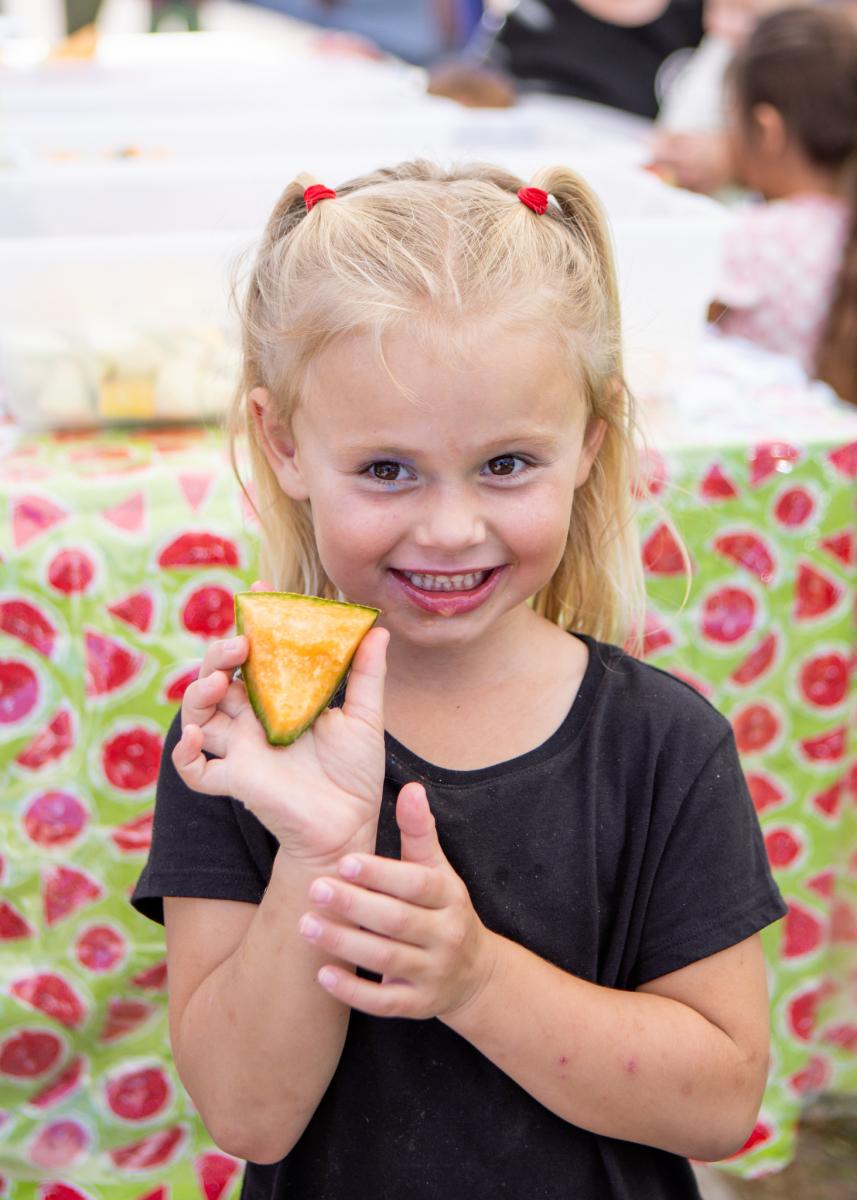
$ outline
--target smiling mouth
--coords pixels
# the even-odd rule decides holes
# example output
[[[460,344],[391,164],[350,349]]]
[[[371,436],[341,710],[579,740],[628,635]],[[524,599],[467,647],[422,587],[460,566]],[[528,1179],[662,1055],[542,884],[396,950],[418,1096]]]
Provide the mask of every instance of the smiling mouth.
[[[470,591],[480,587],[497,568],[492,568],[462,573],[430,573],[399,570],[393,570],[393,574],[397,575],[405,579],[413,586],[422,590],[435,592]]]

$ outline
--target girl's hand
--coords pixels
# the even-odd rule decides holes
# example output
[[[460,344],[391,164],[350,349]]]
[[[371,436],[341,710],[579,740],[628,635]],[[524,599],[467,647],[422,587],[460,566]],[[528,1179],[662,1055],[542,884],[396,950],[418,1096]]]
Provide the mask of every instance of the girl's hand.
[[[496,938],[479,920],[465,886],[444,856],[423,786],[409,782],[398,795],[396,815],[401,834],[402,861],[365,854],[350,854],[338,863],[338,877],[320,877],[310,886],[309,897],[322,913],[305,913],[300,922],[302,936],[344,962],[383,975],[381,983],[359,978],[349,969],[331,964],[320,969],[318,981],[342,1003],[373,1015],[417,1018],[444,1017],[462,1009],[480,994],[493,973],[496,956]]]
[[[212,643],[205,653],[198,679],[187,688],[182,703],[182,736],[171,756],[179,776],[192,790],[211,795],[229,795],[241,801],[274,835],[289,856],[329,869],[338,857],[352,849],[373,848],[385,770],[383,689],[388,631],[376,627],[365,636],[354,657],[342,709],[327,709],[298,740],[288,747],[271,747],[251,706],[243,683],[232,676],[249,652],[245,635]]]

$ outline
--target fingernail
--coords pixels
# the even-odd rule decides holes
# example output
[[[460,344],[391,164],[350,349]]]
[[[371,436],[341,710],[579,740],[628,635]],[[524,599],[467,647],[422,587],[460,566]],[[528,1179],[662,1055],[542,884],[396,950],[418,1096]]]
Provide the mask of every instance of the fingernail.
[[[322,924],[316,917],[311,914],[305,914],[301,919],[299,923],[299,930],[302,935],[308,938],[314,939],[318,937],[322,930]]]
[[[309,890],[309,895],[312,900],[318,903],[323,904],[329,903],[332,899],[334,894],[333,890],[329,884],[320,879],[313,882]]]
[[[356,858],[346,857],[339,864],[339,872],[344,878],[353,879],[359,876],[361,868],[360,862]]]
[[[334,972],[327,968],[321,968],[318,973],[317,978],[319,983],[328,990],[332,990],[335,986],[336,982],[336,976]]]

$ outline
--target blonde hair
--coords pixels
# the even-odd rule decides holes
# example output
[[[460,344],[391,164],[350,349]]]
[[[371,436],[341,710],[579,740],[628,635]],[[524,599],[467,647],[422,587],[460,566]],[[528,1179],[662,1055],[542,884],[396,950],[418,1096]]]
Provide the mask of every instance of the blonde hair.
[[[262,524],[263,571],[277,588],[333,597],[338,594],[318,559],[309,504],[285,497],[266,459],[247,401],[253,388],[266,387],[275,401],[277,420],[285,430],[302,396],[313,360],[337,338],[362,330],[373,335],[383,360],[382,335],[403,322],[414,336],[429,335],[440,319],[454,327],[477,315],[554,332],[568,353],[570,373],[583,395],[588,418],[603,420],[607,430],[588,480],[577,490],[565,553],[551,579],[531,600],[535,610],[549,620],[605,640],[621,641],[643,627],[645,596],[634,509],[638,475],[633,402],[623,379],[617,286],[606,222],[596,197],[582,179],[564,167],[544,168],[529,183],[553,197],[544,215],[537,215],[516,198],[523,181],[493,165],[469,164],[448,170],[419,160],[362,176],[336,188],[337,197],[305,210],[305,177],[288,184],[270,217],[252,268],[243,308],[243,376],[228,420],[233,466]],[[256,495],[250,496],[237,465],[236,442],[246,434]]]

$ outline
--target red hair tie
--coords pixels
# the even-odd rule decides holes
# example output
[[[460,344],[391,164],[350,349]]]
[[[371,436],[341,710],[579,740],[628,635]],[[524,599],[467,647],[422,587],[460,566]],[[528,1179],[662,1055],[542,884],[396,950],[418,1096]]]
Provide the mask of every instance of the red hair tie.
[[[306,188],[304,192],[304,200],[307,211],[310,211],[320,200],[336,198],[336,192],[333,190],[321,184],[315,184]]]
[[[536,213],[540,215],[546,211],[549,201],[549,194],[545,191],[539,188],[533,187],[524,187],[518,190],[517,196],[522,203]]]

